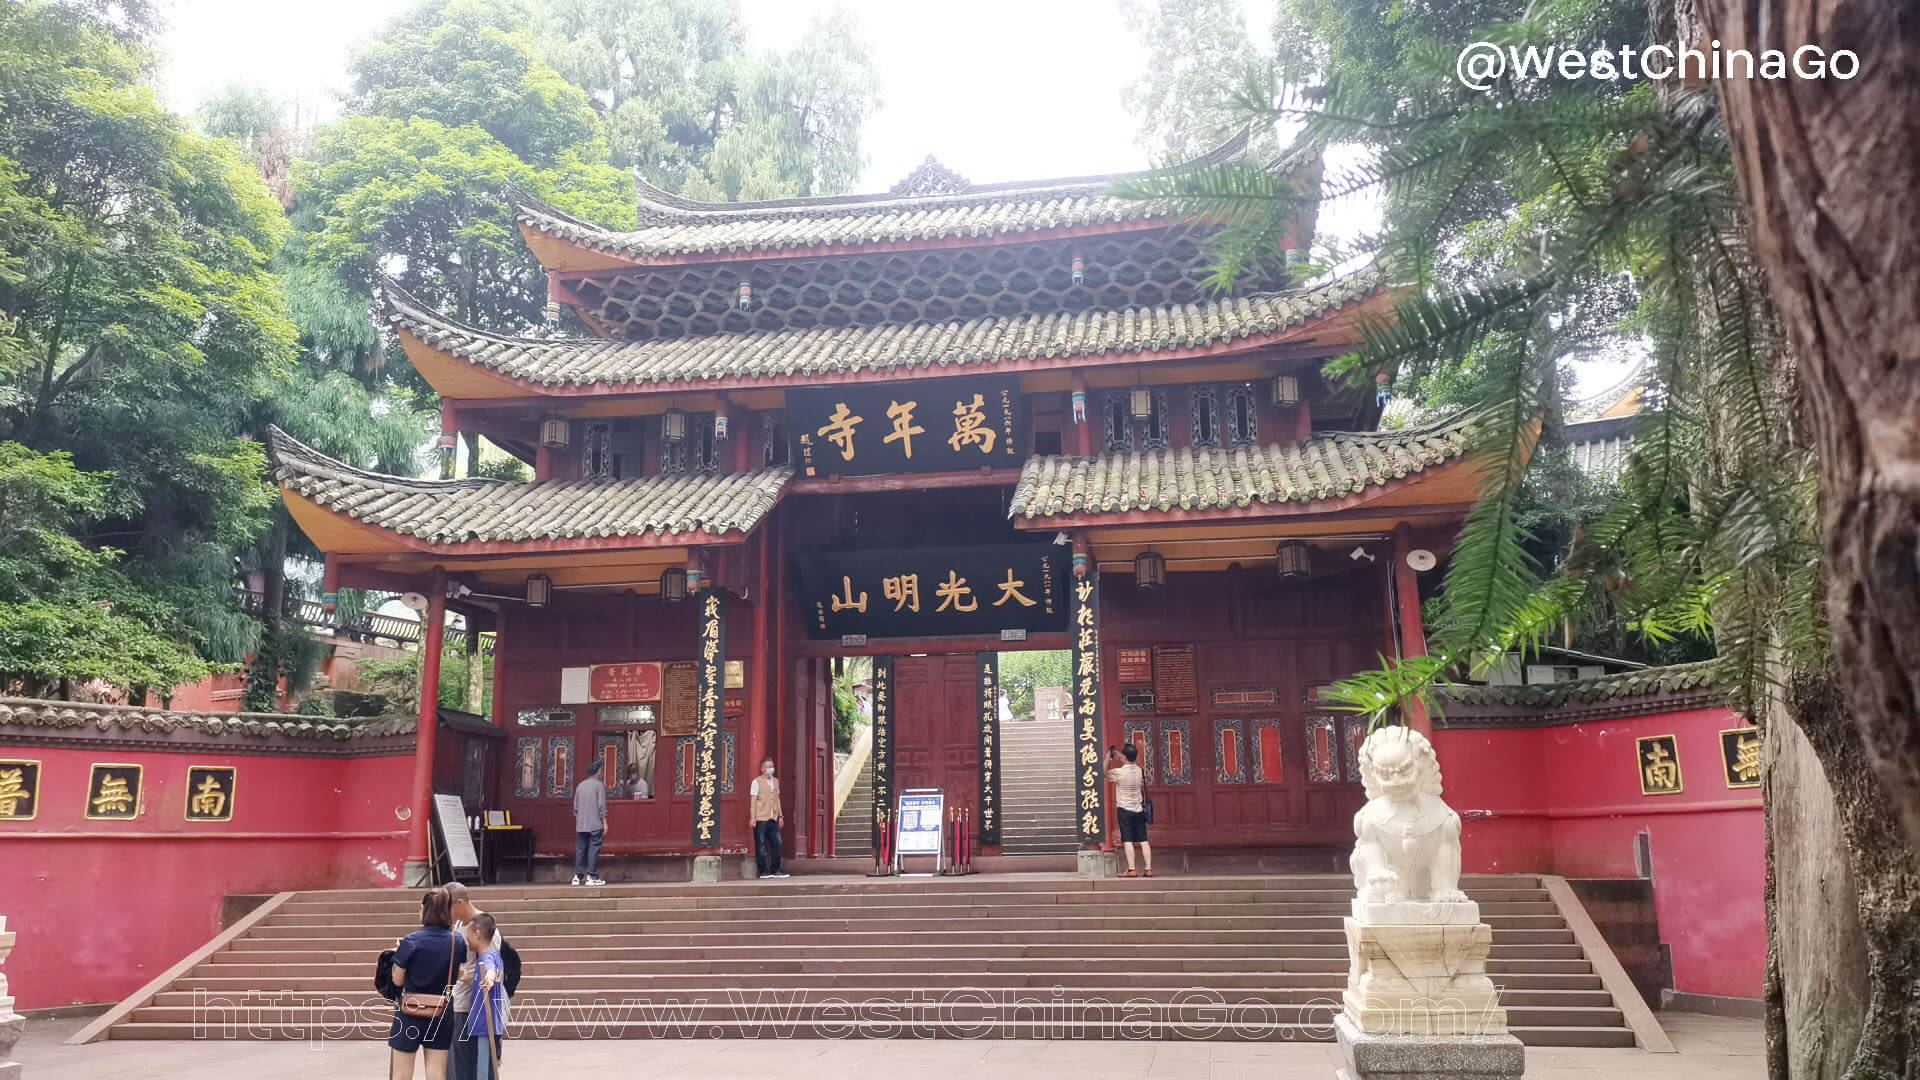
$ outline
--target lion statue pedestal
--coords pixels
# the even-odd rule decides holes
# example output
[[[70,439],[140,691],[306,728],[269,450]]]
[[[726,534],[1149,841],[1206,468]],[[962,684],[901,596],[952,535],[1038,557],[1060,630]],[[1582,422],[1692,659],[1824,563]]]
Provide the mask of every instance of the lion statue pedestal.
[[[1345,928],[1350,957],[1349,977],[1336,1027],[1343,1063],[1339,1080],[1411,1080],[1415,1077],[1478,1078],[1520,1077],[1524,1070],[1524,1048],[1507,1030],[1506,1013],[1486,972],[1492,929],[1480,921],[1477,905],[1459,890],[1461,819],[1441,800],[1441,776],[1434,750],[1424,735],[1404,727],[1387,727],[1372,732],[1358,754],[1368,803],[1355,817],[1356,844],[1350,862],[1357,890]]]

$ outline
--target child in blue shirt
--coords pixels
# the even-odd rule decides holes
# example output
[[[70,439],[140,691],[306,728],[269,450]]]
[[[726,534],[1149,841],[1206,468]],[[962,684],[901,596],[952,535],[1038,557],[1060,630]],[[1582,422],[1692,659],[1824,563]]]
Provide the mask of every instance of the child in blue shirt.
[[[474,997],[467,1037],[483,1040],[476,1064],[475,1080],[498,1080],[497,1064],[505,1031],[507,997],[501,953],[494,945],[497,925],[494,916],[485,912],[476,912],[466,925],[467,946],[477,957],[474,972]]]

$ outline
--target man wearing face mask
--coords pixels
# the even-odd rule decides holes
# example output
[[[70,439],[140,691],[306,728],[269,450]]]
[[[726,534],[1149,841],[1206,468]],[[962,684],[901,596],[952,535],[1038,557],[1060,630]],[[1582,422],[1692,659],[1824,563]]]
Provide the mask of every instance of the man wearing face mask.
[[[750,795],[756,851],[756,864],[759,878],[782,878],[790,876],[782,870],[782,838],[781,829],[784,819],[774,761],[770,758],[762,761],[760,774],[750,784]]]

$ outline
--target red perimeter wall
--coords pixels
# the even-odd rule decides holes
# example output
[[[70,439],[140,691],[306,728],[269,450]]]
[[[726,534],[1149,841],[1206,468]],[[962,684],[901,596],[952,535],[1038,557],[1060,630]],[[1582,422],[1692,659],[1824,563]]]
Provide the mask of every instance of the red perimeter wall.
[[[40,808],[35,821],[0,823],[0,910],[18,941],[4,968],[18,1010],[121,1000],[215,935],[226,895],[306,889],[397,885],[406,849],[406,822],[399,817],[410,789],[412,755],[351,758],[49,747],[0,747],[0,757],[41,760]],[[92,821],[82,816],[92,763],[143,764],[143,813],[131,821]],[[221,823],[184,822],[188,765],[233,765],[237,770],[233,821]]]
[[[1463,853],[1468,873],[1548,873],[1571,877],[1639,877],[1635,856],[1636,835],[1650,834],[1654,894],[1661,937],[1671,948],[1676,991],[1757,999],[1762,996],[1766,950],[1764,911],[1765,849],[1759,788],[1728,788],[1722,765],[1718,732],[1745,724],[1726,709],[1715,708],[1529,728],[1443,729],[1435,734],[1449,803],[1465,818]],[[1637,738],[1669,734],[1677,736],[1684,791],[1668,795],[1642,795],[1639,784]]]

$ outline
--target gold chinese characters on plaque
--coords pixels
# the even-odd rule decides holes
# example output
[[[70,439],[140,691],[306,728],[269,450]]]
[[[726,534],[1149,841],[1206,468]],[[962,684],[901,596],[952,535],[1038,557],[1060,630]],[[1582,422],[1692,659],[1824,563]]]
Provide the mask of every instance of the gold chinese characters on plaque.
[[[1742,727],[1719,731],[1726,783],[1729,788],[1757,788],[1761,782],[1761,735],[1756,727]]]
[[[1658,795],[1679,793],[1683,790],[1681,768],[1678,756],[1676,735],[1663,735],[1639,738],[1637,742],[1638,764],[1642,795]]]
[[[37,818],[41,762],[34,760],[0,760],[0,821],[27,821]]]
[[[135,764],[96,764],[92,765],[89,785],[86,793],[85,818],[92,820],[131,820],[139,817],[141,810],[142,782],[143,766]]]
[[[236,773],[235,767],[195,765],[189,767],[184,816],[188,822],[224,822],[233,820]]]

